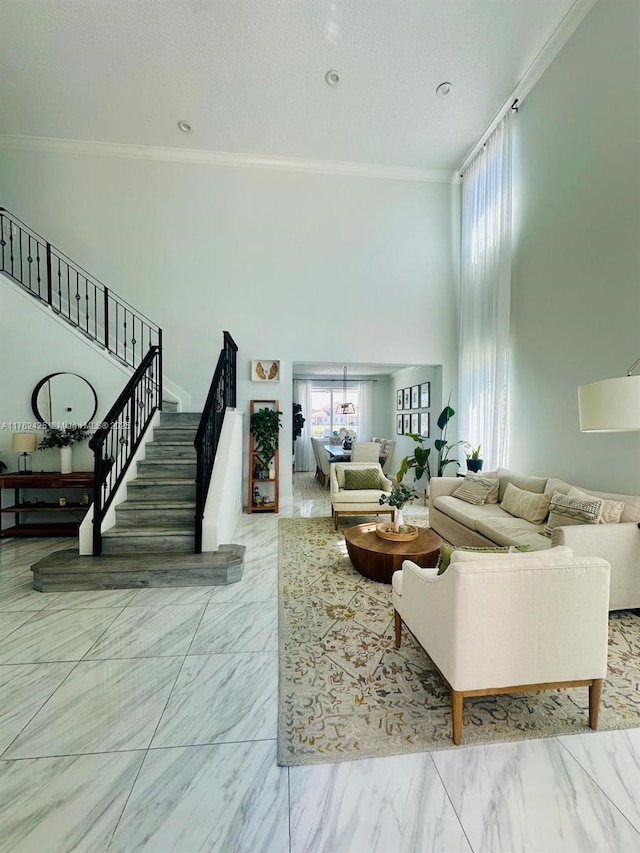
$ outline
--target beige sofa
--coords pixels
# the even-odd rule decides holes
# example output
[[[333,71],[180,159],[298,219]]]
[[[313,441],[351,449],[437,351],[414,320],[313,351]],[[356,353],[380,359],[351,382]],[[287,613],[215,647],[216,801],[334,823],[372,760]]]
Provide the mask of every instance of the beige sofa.
[[[567,494],[572,485],[558,479],[529,476],[506,469],[498,469],[499,488],[498,503],[475,506],[452,496],[463,481],[459,478],[431,478],[429,491],[430,497],[429,511],[430,526],[447,541],[455,545],[477,546],[529,544],[534,551],[549,549],[553,545],[568,545],[576,556],[591,556],[605,558],[611,565],[610,610],[639,608],[640,602],[640,496],[621,495],[599,492],[577,486],[582,491],[607,500],[621,501],[625,504],[619,524],[583,524],[555,528],[551,537],[544,535],[545,524],[536,525],[507,513],[500,505],[508,483],[530,492],[552,495],[556,491]]]

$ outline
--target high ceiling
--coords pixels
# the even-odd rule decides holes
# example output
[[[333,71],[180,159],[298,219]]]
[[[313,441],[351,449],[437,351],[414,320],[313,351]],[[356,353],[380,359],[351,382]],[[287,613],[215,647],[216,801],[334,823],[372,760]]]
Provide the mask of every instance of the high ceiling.
[[[458,167],[568,14],[573,16],[594,0],[2,0],[0,39],[0,134],[33,136],[409,167],[448,172]],[[447,98],[436,97],[435,88],[445,80],[454,86]],[[325,73],[337,69],[342,81],[335,88],[326,84]],[[191,122],[192,132],[184,135],[176,125],[181,118]]]

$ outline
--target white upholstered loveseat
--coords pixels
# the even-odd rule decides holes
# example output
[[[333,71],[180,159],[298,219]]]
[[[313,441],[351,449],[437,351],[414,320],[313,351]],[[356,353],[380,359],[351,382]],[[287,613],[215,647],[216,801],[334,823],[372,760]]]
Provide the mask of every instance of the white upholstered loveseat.
[[[568,545],[576,556],[602,557],[611,564],[610,610],[639,608],[640,602],[640,496],[622,495],[594,491],[580,487],[573,487],[594,496],[625,503],[619,524],[581,524],[557,527],[550,536],[544,535],[545,524],[535,524],[507,513],[501,505],[508,483],[529,492],[552,495],[555,491],[566,495],[573,486],[557,478],[542,478],[518,473],[505,468],[484,476],[499,478],[498,503],[487,503],[478,507],[452,496],[462,483],[462,478],[431,478],[429,492],[429,524],[441,537],[455,545],[485,547],[493,545],[528,545],[535,551],[544,550],[556,545]]]

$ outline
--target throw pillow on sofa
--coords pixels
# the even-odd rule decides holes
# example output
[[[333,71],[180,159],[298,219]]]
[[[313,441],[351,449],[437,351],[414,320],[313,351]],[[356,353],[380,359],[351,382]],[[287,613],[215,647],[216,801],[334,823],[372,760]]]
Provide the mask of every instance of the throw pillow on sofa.
[[[466,474],[461,486],[453,493],[453,497],[456,497],[468,503],[476,505],[483,505],[487,500],[492,491],[497,494],[499,483],[497,479],[491,479],[479,474],[470,474]]]
[[[467,546],[455,546],[449,543],[444,543],[441,547],[437,567],[437,575],[441,575],[445,572],[449,565],[451,560],[451,556],[454,551],[474,552],[481,553],[490,554],[522,552],[530,552],[532,549],[530,545],[510,546],[479,547]]]
[[[559,492],[554,492],[550,502],[549,517],[544,533],[550,537],[555,527],[588,524],[598,524],[602,513],[603,500],[594,498],[589,500],[578,498],[572,498]]]
[[[345,490],[377,490],[381,488],[380,475],[378,469],[344,469],[345,486]]]
[[[540,524],[545,521],[549,512],[550,496],[526,491],[508,483],[500,507],[511,515],[521,518],[534,524]]]
[[[599,523],[619,523],[625,506],[624,502],[602,499],[603,503],[602,513],[600,518]],[[582,491],[572,485],[567,494],[568,498],[577,498],[592,501],[596,499],[596,496]]]

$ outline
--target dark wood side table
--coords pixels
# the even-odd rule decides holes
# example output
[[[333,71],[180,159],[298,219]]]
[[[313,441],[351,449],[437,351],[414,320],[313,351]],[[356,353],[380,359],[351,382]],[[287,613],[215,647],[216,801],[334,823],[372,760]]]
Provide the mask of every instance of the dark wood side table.
[[[22,503],[21,492],[26,489],[42,491],[80,489],[93,490],[94,477],[93,472],[76,472],[69,474],[62,474],[58,472],[44,472],[27,474],[12,473],[0,475],[0,490],[14,489],[14,504],[1,508],[1,514],[14,514],[14,525],[0,530],[0,537],[31,536],[72,536],[76,535],[81,522],[89,506],[81,506],[76,500],[68,499],[65,506],[60,506],[57,497],[55,501],[48,495],[48,499],[40,498],[37,503]],[[59,513],[60,522],[28,523],[21,522],[20,516],[29,513]]]
[[[393,573],[402,568],[402,562],[408,558],[421,567],[434,567],[437,563],[442,540],[432,529],[422,527],[417,537],[410,541],[397,542],[381,538],[375,532],[376,523],[369,523],[350,527],[344,532],[348,554],[356,570],[362,575],[372,580],[384,583],[391,583]]]

